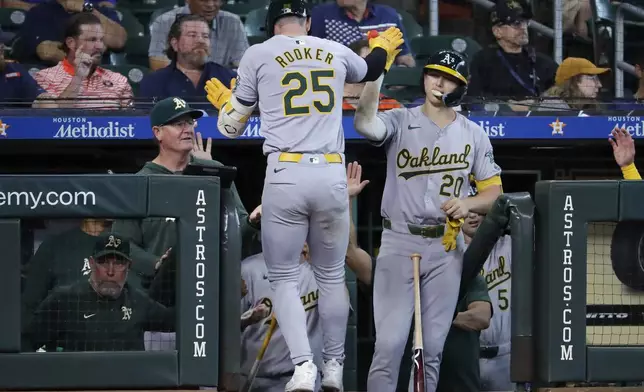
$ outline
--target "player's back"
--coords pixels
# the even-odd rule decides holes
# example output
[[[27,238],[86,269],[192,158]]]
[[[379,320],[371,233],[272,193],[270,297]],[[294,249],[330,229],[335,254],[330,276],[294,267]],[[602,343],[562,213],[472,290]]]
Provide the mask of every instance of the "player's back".
[[[357,61],[349,55],[354,53],[336,42],[309,36],[291,37],[282,35],[278,35],[250,49],[257,65],[257,88],[262,134],[265,138],[264,149],[265,155],[277,151],[331,153],[344,151],[344,138],[342,126],[342,99],[345,81],[348,72],[349,79],[353,79],[350,68]]]

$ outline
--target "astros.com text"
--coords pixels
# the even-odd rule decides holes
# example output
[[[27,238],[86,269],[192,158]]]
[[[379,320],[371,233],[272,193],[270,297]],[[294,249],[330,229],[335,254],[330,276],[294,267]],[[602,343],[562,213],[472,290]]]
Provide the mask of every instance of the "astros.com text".
[[[56,192],[52,191],[48,192],[9,191],[0,191],[0,207],[9,206],[27,206],[32,210],[42,206],[53,206],[60,205],[64,206],[73,205],[96,205],[96,197],[93,191],[82,191],[68,192],[70,191]]]

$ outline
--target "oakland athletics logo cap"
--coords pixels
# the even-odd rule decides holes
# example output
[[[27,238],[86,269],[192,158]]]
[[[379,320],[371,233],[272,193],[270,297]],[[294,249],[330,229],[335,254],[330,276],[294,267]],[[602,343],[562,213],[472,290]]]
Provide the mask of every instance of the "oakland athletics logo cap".
[[[151,126],[160,126],[168,124],[173,120],[184,115],[189,115],[194,119],[201,118],[205,113],[201,110],[191,108],[187,102],[181,98],[177,97],[169,97],[158,102],[153,108],[150,114],[150,118]]]

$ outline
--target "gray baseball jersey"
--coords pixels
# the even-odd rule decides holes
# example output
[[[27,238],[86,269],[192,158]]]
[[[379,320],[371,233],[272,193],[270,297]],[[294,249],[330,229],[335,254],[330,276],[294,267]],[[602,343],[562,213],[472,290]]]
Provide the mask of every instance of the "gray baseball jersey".
[[[476,180],[484,180],[500,174],[502,169],[495,163],[492,147],[488,136],[480,126],[458,113],[455,120],[442,130],[421,111],[422,105],[414,108],[395,109],[379,113],[378,117],[383,121],[386,127],[386,137],[380,145],[386,145],[387,157],[387,174],[381,208],[382,216],[392,221],[428,225],[445,223],[445,215],[439,208],[444,202],[453,198],[468,198],[469,174],[473,174]]]
[[[344,135],[342,127],[342,99],[345,82],[353,83],[361,81],[367,73],[367,66],[365,60],[343,45],[332,41],[310,36],[291,37],[282,35],[277,35],[260,44],[251,46],[242,57],[237,73],[237,80],[233,93],[237,99],[259,104],[261,126],[260,131],[265,140],[263,150],[265,155],[273,152],[344,153]]]
[[[267,267],[262,252],[242,261],[241,271],[248,290],[247,294],[241,299],[241,311],[244,312],[263,303],[271,310],[270,315],[263,321],[247,327],[242,334],[242,356],[241,370],[242,374],[248,374],[258,352],[267,333],[273,311],[273,300],[274,293],[270,286]],[[298,286],[300,290],[301,300],[306,312],[307,320],[307,331],[310,343],[317,365],[321,366],[322,333],[317,309],[319,292],[311,266],[307,263],[301,263]],[[290,357],[290,353],[280,327],[278,325],[272,336],[258,372],[258,377],[269,377],[281,375],[293,371],[294,367]]]
[[[482,345],[487,346],[498,346],[506,343],[510,343],[511,337],[511,314],[510,309],[511,287],[511,238],[508,234],[499,239],[485,263],[481,273],[485,278],[494,311],[489,327],[481,333],[480,340]]]

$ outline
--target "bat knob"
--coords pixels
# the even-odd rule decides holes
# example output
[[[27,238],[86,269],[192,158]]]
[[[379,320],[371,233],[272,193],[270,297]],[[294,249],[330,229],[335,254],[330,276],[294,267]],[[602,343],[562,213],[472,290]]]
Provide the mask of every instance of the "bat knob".
[[[423,257],[418,253],[413,253],[410,257],[413,259],[417,258],[420,259]]]

